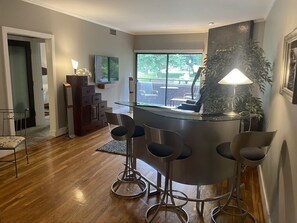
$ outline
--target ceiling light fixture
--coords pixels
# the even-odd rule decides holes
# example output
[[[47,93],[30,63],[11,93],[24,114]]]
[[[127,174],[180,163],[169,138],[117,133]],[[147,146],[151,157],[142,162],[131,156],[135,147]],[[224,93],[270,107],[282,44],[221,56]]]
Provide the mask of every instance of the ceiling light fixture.
[[[209,26],[215,25],[214,24],[214,22],[209,22]]]

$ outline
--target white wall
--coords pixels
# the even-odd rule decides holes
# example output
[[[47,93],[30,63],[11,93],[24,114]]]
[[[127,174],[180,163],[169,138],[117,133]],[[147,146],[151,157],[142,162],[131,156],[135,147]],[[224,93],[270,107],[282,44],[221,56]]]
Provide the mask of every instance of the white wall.
[[[269,61],[273,62],[273,87],[267,91],[265,95],[264,104],[266,119],[266,128],[269,130],[278,130],[276,137],[272,145],[269,155],[262,166],[262,170],[269,209],[271,216],[271,222],[280,223],[293,223],[297,222],[297,132],[297,105],[293,105],[280,94],[280,90],[283,78],[283,46],[284,36],[297,27],[297,0],[276,0],[269,14],[265,25],[264,42],[264,50]]]

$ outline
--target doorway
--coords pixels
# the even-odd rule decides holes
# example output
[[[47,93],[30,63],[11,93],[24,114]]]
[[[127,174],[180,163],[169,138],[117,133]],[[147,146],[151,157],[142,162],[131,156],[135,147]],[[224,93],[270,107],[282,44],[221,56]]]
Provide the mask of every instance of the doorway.
[[[46,51],[45,44],[46,43],[42,42],[38,44],[40,53],[41,61],[41,65],[42,83],[42,91],[43,95],[42,100],[44,110],[43,113],[44,118],[48,120],[49,118],[50,113],[49,112],[49,103],[48,90],[49,92],[48,83],[48,75],[47,68],[46,55]]]
[[[13,108],[19,111],[22,111],[29,107],[29,111],[27,121],[27,127],[31,127],[36,126],[35,115],[35,110],[33,88],[32,66],[31,57],[31,51],[30,42],[24,41],[12,40],[8,40],[10,65],[11,75],[12,95],[13,99]]]
[[[2,34],[3,49],[4,61],[4,82],[6,87],[1,104],[2,107],[12,108],[13,106],[12,90],[10,66],[9,56],[8,37],[10,35],[18,36],[23,37],[31,37],[41,39],[44,41],[46,50],[46,55],[48,79],[48,87],[52,90],[48,92],[49,99],[50,121],[50,136],[58,136],[63,134],[66,132],[63,128],[59,129],[58,122],[58,114],[57,95],[56,76],[56,72],[54,68],[55,61],[55,57],[54,36],[51,34],[37,32],[9,27],[1,26]]]

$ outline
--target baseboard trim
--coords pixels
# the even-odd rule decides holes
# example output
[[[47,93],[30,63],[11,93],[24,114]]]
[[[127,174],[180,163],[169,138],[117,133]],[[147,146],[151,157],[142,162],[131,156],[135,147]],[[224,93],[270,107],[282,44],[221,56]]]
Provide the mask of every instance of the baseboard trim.
[[[68,128],[67,127],[63,127],[58,129],[57,130],[52,132],[53,131],[50,131],[50,135],[56,137],[66,134],[68,132]]]
[[[269,209],[269,205],[268,203],[266,189],[265,184],[263,176],[263,174],[261,166],[258,166],[258,172],[260,187],[260,191],[263,210],[266,223],[271,223],[271,218]]]

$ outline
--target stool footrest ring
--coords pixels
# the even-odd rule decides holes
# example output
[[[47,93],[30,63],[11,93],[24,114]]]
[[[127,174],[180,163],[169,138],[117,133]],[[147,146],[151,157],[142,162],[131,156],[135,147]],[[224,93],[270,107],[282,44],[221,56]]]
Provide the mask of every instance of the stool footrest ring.
[[[165,195],[165,199],[160,202],[150,207],[147,211],[145,217],[147,222],[152,223],[155,219],[157,223],[161,221],[156,219],[158,214],[159,216],[161,212],[166,212],[166,218],[168,217],[168,213],[175,213],[175,217],[179,218],[174,220],[170,219],[170,222],[175,222],[179,219],[179,222],[185,223],[189,222],[189,217],[187,213],[182,207],[188,203],[188,198],[186,194],[180,191],[176,190],[172,190],[172,198],[170,192],[171,191],[165,191],[161,192],[163,199]],[[178,205],[175,201],[172,200],[173,203],[166,203],[171,199],[175,199],[173,198],[184,201],[183,202],[183,203]],[[176,193],[180,193],[182,195],[180,196],[176,195]],[[166,219],[167,222],[169,222],[169,219]]]
[[[239,209],[237,206],[229,205],[227,206],[218,206],[214,208],[211,212],[211,219],[213,223],[214,223],[218,222],[215,220],[221,215],[225,215],[223,214],[229,215],[235,217],[241,218],[241,220],[248,218],[252,220],[252,222],[257,222],[253,215],[246,210],[242,208]]]
[[[169,221],[172,222],[177,222],[175,221],[178,219],[180,222],[184,223],[188,223],[189,221],[189,217],[186,211],[180,207],[172,204],[167,204],[165,203],[160,205],[160,203],[157,203],[149,208],[146,213],[145,218],[147,223],[149,223],[153,222],[154,219],[156,219],[156,222],[160,222],[158,218],[155,218],[158,216],[155,216],[155,212],[160,212],[158,213],[165,212],[166,212],[166,217],[168,217],[168,212],[175,213],[176,217],[178,218],[175,220]],[[153,214],[153,218],[150,219],[150,215],[151,217]],[[169,222],[168,219],[167,218],[167,222]]]
[[[188,197],[184,192],[176,190],[172,190],[173,193],[179,193],[183,196],[179,196],[175,194],[173,194],[173,198],[177,198],[176,199],[184,201],[185,202],[179,205],[175,205],[178,207],[182,207],[185,206],[188,202]]]
[[[130,174],[131,175],[125,176],[123,178],[124,171],[122,171],[118,176],[118,180],[114,182],[111,187],[111,191],[117,196],[121,198],[131,199],[140,197],[145,194],[145,193],[147,189],[147,185],[142,179],[141,181],[141,176],[139,172],[135,171]]]

